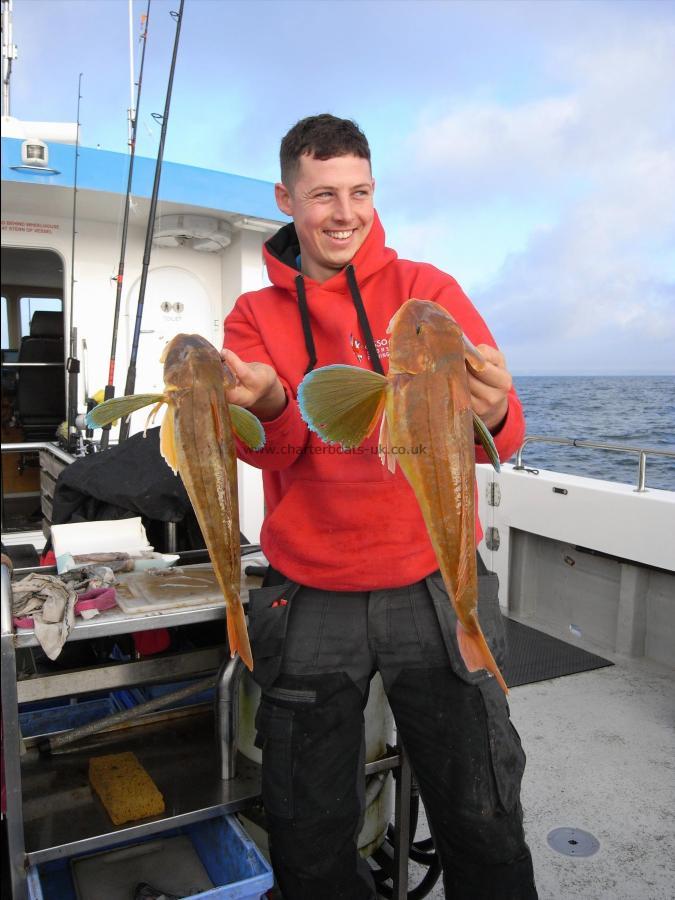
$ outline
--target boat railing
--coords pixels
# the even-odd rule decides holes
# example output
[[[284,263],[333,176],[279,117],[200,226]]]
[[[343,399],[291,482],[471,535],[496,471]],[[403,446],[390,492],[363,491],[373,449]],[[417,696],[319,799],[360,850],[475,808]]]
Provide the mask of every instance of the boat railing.
[[[529,443],[548,443],[588,449],[596,449],[615,452],[638,454],[638,471],[636,492],[646,492],[646,466],[647,456],[660,456],[675,459],[675,451],[652,448],[637,447],[626,445],[584,440],[575,438],[553,437],[542,435],[531,435],[526,437],[517,452],[514,466],[514,470],[525,470],[526,468],[523,464],[523,453],[525,446]]]
[[[58,444],[47,441],[35,441],[33,442],[19,442],[13,443],[9,442],[0,444],[0,450],[2,453],[9,452],[19,452],[23,453],[36,452],[43,450],[50,452],[54,456],[67,464],[73,463],[73,456],[61,448]]]

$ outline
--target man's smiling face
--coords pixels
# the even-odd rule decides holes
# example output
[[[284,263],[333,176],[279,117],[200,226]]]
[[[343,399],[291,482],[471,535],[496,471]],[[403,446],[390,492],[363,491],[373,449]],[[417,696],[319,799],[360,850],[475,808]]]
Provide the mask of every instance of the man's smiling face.
[[[300,159],[295,177],[290,185],[279,183],[275,186],[276,201],[281,211],[293,218],[301,249],[302,273],[317,281],[322,282],[333,276],[351,261],[370,231],[374,216],[373,197],[374,187],[369,160],[352,155],[340,156],[322,160],[304,154]]]

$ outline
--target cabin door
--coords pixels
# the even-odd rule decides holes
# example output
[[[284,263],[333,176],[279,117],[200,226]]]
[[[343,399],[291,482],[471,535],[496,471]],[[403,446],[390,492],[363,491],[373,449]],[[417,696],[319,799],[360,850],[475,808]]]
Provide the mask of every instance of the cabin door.
[[[37,452],[7,451],[7,445],[56,440],[56,430],[66,418],[65,358],[68,342],[64,341],[63,282],[64,261],[56,251],[38,248],[4,247],[1,258],[2,368],[2,441],[6,451],[2,456],[2,536],[9,544],[8,533],[33,533],[42,523],[40,472]],[[42,482],[43,492],[47,493],[45,485],[54,481],[45,475]]]
[[[153,393],[163,391],[163,369],[160,358],[166,345],[177,333],[198,333],[218,346],[220,335],[214,334],[214,317],[209,296],[202,282],[193,274],[181,268],[165,266],[150,271],[146,289],[137,363],[135,393]],[[128,348],[132,343],[140,279],[132,287],[128,300]],[[141,419],[145,420],[147,413],[141,413]],[[141,421],[135,413],[135,424]]]

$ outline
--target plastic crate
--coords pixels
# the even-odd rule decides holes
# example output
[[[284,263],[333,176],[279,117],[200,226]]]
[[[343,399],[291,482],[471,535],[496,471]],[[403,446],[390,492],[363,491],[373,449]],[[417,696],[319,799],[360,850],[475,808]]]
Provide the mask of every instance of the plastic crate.
[[[117,712],[119,708],[110,696],[71,703],[54,704],[38,708],[26,709],[22,707],[19,716],[19,722],[21,733],[24,738],[37,737],[75,728],[89,723]]]
[[[211,889],[190,895],[193,899],[224,900],[260,900],[273,885],[273,875],[269,864],[234,816],[228,815],[195,823],[150,836],[142,841],[128,842],[109,848],[111,858],[113,852],[123,847],[140,847],[145,843],[180,835],[189,836],[200,860],[214,885]],[[79,900],[72,874],[72,862],[80,858],[91,857],[93,854],[84,854],[69,858],[61,859],[28,868],[28,900]],[[125,900],[133,896],[133,884],[118,896]],[[171,884],[158,885],[171,891]],[[112,895],[106,895],[106,900],[116,900]]]

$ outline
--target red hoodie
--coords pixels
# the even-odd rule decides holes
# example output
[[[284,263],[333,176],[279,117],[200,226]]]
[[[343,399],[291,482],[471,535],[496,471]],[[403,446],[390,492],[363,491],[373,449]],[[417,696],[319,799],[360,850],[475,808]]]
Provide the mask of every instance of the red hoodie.
[[[266,515],[261,534],[261,545],[271,564],[294,582],[327,590],[366,591],[412,584],[439,568],[416,499],[399,466],[392,476],[377,456],[378,430],[358,449],[349,452],[323,443],[302,421],[296,400],[297,388],[307,369],[309,358],[298,302],[296,257],[300,253],[293,224],[284,227],[263,247],[267,270],[273,286],[241,295],[225,322],[225,345],[247,362],[264,362],[274,367],[287,392],[288,405],[277,419],[265,422],[266,446],[258,453],[239,446],[240,459],[263,470]],[[453,315],[473,343],[496,344],[482,318],[453,278],[430,265],[398,259],[396,252],[385,246],[384,230],[376,215],[369,234],[351,262],[385,374],[388,367],[388,337],[385,330],[395,311],[409,298],[435,300]],[[340,362],[372,369],[344,269],[323,283],[304,277],[310,324],[317,357],[315,368]],[[501,459],[509,458],[524,440],[524,420],[520,402],[512,389],[507,416],[495,440]],[[482,446],[476,448],[477,462],[488,462]],[[476,542],[483,534],[476,516]]]

